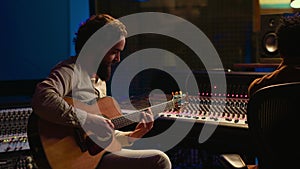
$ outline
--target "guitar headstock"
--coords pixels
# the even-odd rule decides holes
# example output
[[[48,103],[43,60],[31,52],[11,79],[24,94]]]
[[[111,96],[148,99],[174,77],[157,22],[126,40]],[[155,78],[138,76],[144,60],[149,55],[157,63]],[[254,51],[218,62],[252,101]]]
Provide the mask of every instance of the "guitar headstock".
[[[182,93],[182,91],[175,91],[177,92],[172,92],[172,97],[173,97],[172,99],[175,105],[174,107],[176,111],[180,110],[187,102],[187,95]]]

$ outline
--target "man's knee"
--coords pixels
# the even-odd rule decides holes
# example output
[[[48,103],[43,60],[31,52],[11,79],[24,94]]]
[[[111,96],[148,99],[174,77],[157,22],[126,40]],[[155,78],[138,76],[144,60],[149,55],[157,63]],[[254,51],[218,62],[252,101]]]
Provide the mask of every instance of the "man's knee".
[[[171,165],[172,167],[170,159],[164,152],[158,150],[157,153],[158,154],[154,157],[157,159],[157,168],[160,169],[171,169]]]

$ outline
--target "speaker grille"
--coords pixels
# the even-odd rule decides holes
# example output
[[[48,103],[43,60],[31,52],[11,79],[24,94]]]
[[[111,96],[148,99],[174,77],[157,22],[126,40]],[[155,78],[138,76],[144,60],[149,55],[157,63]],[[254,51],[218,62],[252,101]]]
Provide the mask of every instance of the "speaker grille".
[[[278,43],[277,38],[276,29],[279,24],[282,14],[268,14],[266,15],[261,15],[261,28],[259,46],[259,62],[280,62],[281,60],[278,48]]]

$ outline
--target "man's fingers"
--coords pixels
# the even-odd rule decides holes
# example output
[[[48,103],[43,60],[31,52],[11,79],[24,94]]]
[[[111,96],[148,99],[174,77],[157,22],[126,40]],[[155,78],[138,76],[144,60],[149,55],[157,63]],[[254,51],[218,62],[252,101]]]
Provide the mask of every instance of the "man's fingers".
[[[110,127],[113,128],[114,128],[114,124],[111,122],[112,121],[108,119],[106,120]]]

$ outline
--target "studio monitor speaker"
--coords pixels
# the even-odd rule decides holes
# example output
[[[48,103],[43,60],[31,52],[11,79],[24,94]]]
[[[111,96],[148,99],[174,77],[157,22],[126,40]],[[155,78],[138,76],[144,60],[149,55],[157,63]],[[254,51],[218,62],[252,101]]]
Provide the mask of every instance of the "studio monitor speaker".
[[[259,51],[259,62],[279,62],[281,61],[278,49],[277,35],[275,31],[276,31],[277,26],[279,25],[280,19],[282,16],[282,14],[268,14],[266,15],[261,15],[261,28],[260,32]]]

